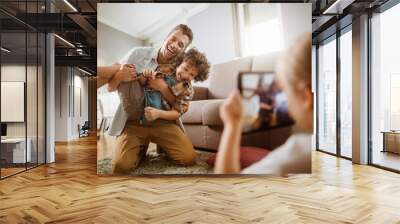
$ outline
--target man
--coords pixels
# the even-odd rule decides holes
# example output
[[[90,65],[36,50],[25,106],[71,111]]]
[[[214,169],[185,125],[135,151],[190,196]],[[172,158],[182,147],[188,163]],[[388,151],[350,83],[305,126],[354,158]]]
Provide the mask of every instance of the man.
[[[108,87],[109,91],[114,91],[118,89],[121,101],[125,105],[124,109],[120,103],[111,125],[109,135],[117,135],[116,148],[113,160],[113,173],[127,173],[137,167],[142,157],[144,156],[150,141],[155,143],[163,149],[169,156],[173,160],[178,164],[189,165],[193,163],[196,154],[192,144],[186,135],[178,127],[175,122],[165,122],[159,123],[155,122],[151,125],[144,125],[139,123],[140,117],[144,112],[143,103],[136,103],[144,101],[143,87],[136,81],[125,82],[121,77],[115,76],[108,82]],[[181,24],[175,27],[168,35],[160,49],[149,47],[140,47],[132,49],[128,54],[121,62],[121,64],[133,64],[135,69],[135,73],[142,73],[144,69],[154,69],[160,65],[172,65],[176,67],[177,63],[187,47],[191,42],[193,38],[193,34],[189,27]],[[175,98],[170,89],[163,79],[153,79],[148,81],[148,86],[153,89],[160,91],[167,102],[172,106],[175,102]]]

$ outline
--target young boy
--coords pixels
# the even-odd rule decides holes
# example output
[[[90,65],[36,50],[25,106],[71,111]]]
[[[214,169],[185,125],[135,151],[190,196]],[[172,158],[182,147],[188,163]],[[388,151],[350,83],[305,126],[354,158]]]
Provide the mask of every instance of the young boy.
[[[184,55],[180,63],[174,71],[174,66],[168,65],[159,65],[155,71],[145,69],[142,74],[138,74],[140,83],[144,88],[144,97],[145,105],[144,114],[140,121],[143,124],[150,124],[156,120],[174,121],[180,119],[178,118],[188,110],[189,102],[193,96],[193,89],[191,83],[192,80],[199,81],[207,80],[209,71],[210,65],[204,54],[200,52],[194,47],[187,52]],[[160,92],[146,86],[147,82],[150,78],[162,78],[170,88],[175,98],[175,102],[173,105],[169,105],[165,99],[164,100]],[[180,124],[181,128],[184,127]]]

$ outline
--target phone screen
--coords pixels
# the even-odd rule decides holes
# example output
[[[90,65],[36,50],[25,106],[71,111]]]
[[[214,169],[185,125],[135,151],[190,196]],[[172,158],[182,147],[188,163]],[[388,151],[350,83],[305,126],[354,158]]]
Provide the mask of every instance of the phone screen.
[[[282,90],[275,78],[274,72],[243,72],[239,74],[238,87],[242,95],[244,111],[244,118],[243,131],[247,132],[270,129],[277,127],[291,125],[294,123],[288,112],[288,106],[286,94]]]

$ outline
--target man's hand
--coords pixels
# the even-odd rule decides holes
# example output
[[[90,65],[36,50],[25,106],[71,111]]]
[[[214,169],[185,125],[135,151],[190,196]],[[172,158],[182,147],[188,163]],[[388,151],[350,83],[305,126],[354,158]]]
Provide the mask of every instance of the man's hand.
[[[109,92],[115,91],[117,90],[120,83],[123,82],[128,82],[135,81],[137,78],[136,70],[134,65],[130,64],[125,64],[121,66],[120,67],[120,68],[115,74],[113,78],[109,81],[108,86],[107,88]],[[112,66],[117,66],[120,64],[115,64]]]
[[[121,82],[128,82],[136,80],[137,76],[135,66],[132,64],[125,64],[121,66],[119,71],[116,74],[116,75]]]
[[[159,118],[162,111],[158,109],[151,107],[147,107],[144,109],[145,113],[145,118],[149,121],[153,121]]]
[[[224,102],[220,108],[220,116],[225,125],[236,125],[241,123],[243,118],[243,107],[241,97],[238,91],[234,91],[236,92],[231,93],[228,99]]]
[[[156,72],[150,69],[144,69],[143,71],[143,75],[146,79],[150,80],[154,80],[156,77]]]

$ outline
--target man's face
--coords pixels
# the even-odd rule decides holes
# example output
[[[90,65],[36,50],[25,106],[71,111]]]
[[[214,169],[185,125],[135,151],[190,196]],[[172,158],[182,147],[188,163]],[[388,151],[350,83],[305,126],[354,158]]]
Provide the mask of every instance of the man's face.
[[[189,82],[193,80],[198,74],[198,70],[190,63],[186,61],[183,61],[178,67],[176,71],[176,77],[178,81],[187,81]]]
[[[161,52],[164,58],[169,59],[173,58],[182,53],[185,49],[189,43],[189,37],[184,34],[183,34],[181,30],[178,30],[170,34],[164,42],[162,47],[161,48]]]

